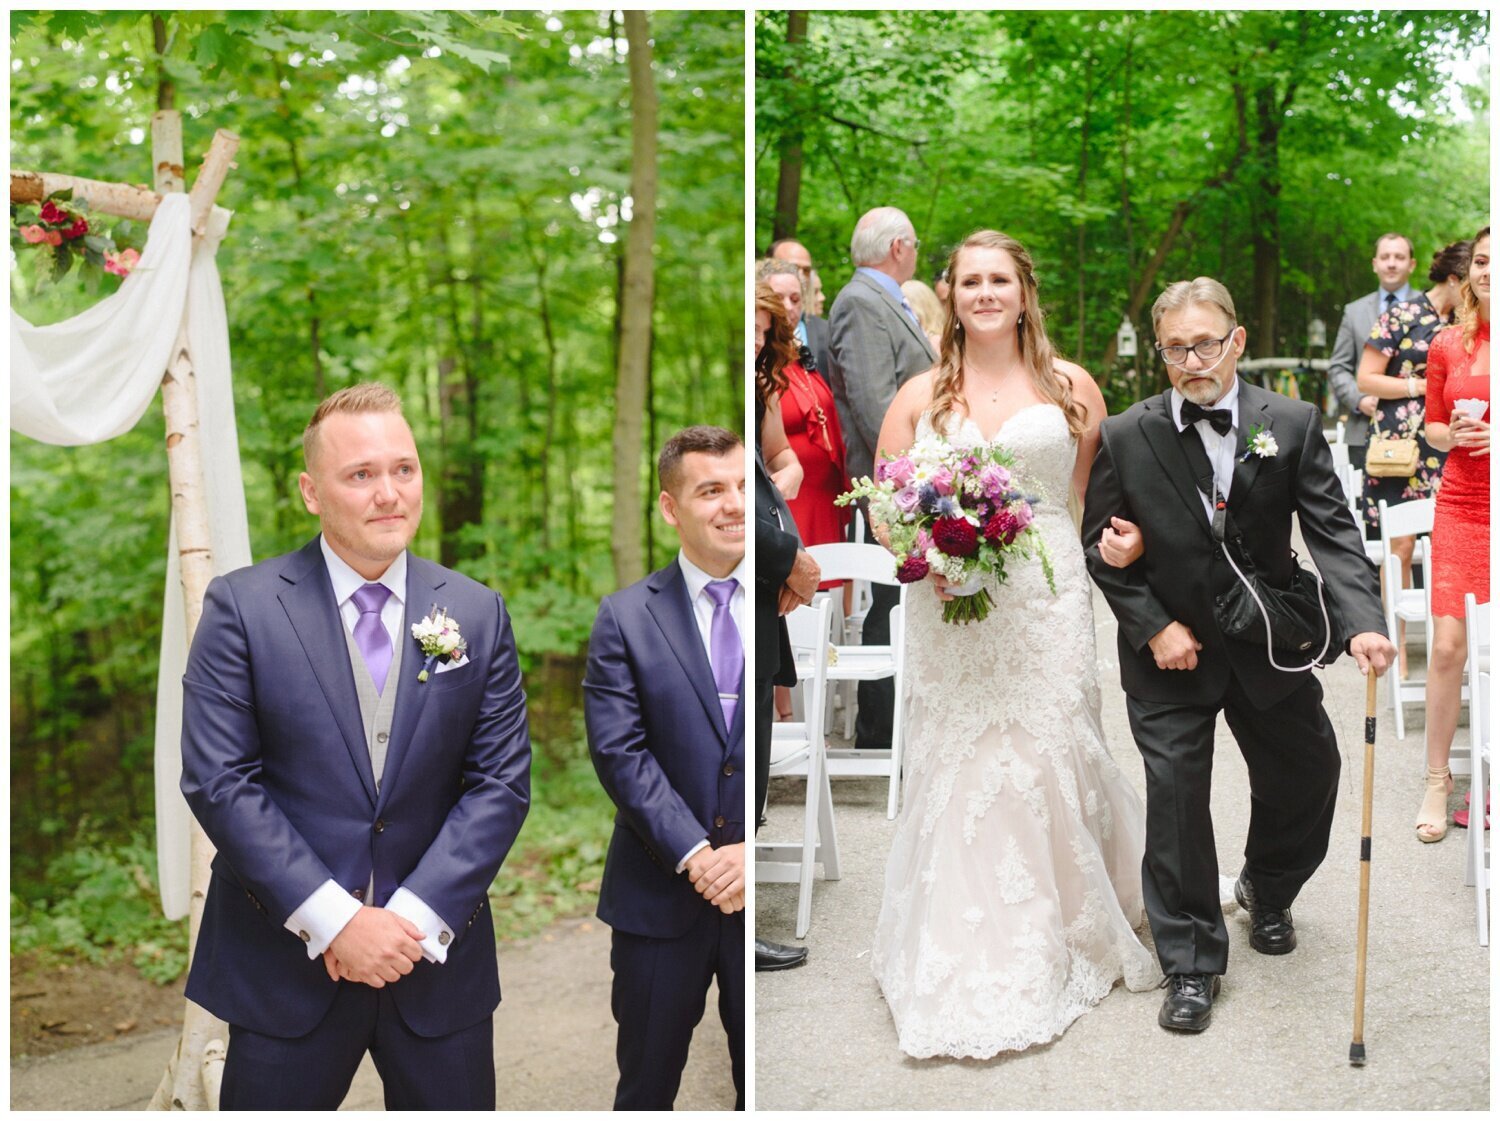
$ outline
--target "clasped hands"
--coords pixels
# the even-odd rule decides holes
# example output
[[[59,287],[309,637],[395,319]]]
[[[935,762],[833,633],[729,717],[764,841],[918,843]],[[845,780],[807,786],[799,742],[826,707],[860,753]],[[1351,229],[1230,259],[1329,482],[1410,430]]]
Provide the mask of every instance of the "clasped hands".
[[[793,566],[778,594],[778,615],[785,616],[799,606],[810,605],[821,579],[821,568],[805,549],[798,549]]]
[[[695,889],[710,904],[729,915],[745,908],[745,843],[739,842],[715,848],[702,847],[687,860],[684,870]]]
[[[378,907],[361,907],[322,954],[325,968],[333,981],[345,980],[363,983],[378,989],[395,982],[412,971],[416,962],[422,959],[421,941],[427,936],[407,919],[390,910]]]

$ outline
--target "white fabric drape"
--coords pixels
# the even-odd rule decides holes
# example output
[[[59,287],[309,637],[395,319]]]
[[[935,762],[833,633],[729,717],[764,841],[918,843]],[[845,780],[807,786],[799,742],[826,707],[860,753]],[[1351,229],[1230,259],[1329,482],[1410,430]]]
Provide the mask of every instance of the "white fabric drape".
[[[132,429],[158,390],[184,314],[197,385],[202,456],[215,574],[221,574],[252,563],[234,412],[226,311],[215,256],[228,227],[231,212],[215,207],[204,237],[192,244],[189,197],[174,193],[164,197],[153,218],[142,259],[118,291],[69,321],[36,328],[11,311],[11,413],[13,429],[42,442],[67,446],[102,442]],[[172,919],[187,914],[190,898],[189,811],[179,790],[182,677],[187,656],[185,610],[174,528],[169,531],[155,737],[156,812],[159,880],[164,912]]]

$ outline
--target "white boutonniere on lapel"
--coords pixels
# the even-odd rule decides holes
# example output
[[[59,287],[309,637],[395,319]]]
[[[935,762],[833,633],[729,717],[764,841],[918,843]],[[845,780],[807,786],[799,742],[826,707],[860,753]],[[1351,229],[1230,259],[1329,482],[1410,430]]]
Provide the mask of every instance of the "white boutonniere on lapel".
[[[445,608],[441,608],[434,604],[428,615],[419,622],[412,624],[412,635],[419,645],[426,659],[418,677],[418,682],[426,682],[434,666],[438,663],[460,663],[465,656],[467,645],[460,632],[459,625],[447,613]]]
[[[1246,451],[1240,458],[1241,462],[1245,462],[1252,456],[1263,459],[1273,457],[1278,454],[1279,449],[1276,439],[1268,426],[1264,427],[1259,424],[1254,424],[1251,429],[1248,439]]]

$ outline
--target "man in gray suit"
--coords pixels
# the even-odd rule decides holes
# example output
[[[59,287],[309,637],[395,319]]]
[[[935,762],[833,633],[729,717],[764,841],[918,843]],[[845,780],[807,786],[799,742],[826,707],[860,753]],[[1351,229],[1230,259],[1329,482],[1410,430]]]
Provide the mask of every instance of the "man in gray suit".
[[[799,344],[808,349],[813,359],[813,368],[826,378],[829,364],[829,325],[826,319],[815,313],[813,306],[813,264],[809,251],[801,243],[791,239],[782,239],[772,243],[768,255],[771,259],[790,263],[796,267],[800,288],[800,313],[796,329]]]
[[[881,206],[860,217],[851,239],[851,257],[857,268],[854,276],[835,298],[830,317],[830,363],[825,373],[834,397],[845,439],[847,469],[852,479],[872,474],[878,435],[886,412],[899,387],[915,375],[934,367],[938,359],[899,286],[913,277],[917,268],[919,243],[910,219],[899,209]],[[862,750],[889,750],[894,696],[893,683],[889,680],[859,684],[856,747]],[[862,631],[865,644],[889,643],[889,610],[898,602],[898,589],[877,584],[872,587],[873,603]]]
[[[1328,369],[1329,382],[1341,407],[1349,416],[1344,429],[1352,465],[1363,470],[1369,435],[1368,418],[1372,417],[1377,403],[1373,395],[1361,394],[1357,387],[1356,375],[1366,342],[1377,318],[1397,303],[1414,299],[1418,292],[1407,282],[1416,264],[1412,242],[1402,234],[1390,232],[1377,238],[1372,267],[1380,282],[1378,290],[1346,305],[1336,338]]]

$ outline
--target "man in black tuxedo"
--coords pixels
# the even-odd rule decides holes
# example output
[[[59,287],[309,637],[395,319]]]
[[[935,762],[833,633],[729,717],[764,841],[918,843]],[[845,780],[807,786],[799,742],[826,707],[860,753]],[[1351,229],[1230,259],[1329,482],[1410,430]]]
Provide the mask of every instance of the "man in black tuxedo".
[[[771,482],[757,444],[754,485],[756,561],[754,697],[756,719],[755,768],[755,815],[758,830],[768,794],[773,708],[773,686],[796,684],[795,665],[783,616],[799,605],[810,603],[821,579],[819,566],[802,547],[793,518],[781,494]],[[782,945],[756,936],[756,972],[790,968],[801,964],[807,957],[806,948]]]
[[[1292,514],[1322,576],[1334,631],[1329,650],[1350,652],[1363,672],[1383,673],[1395,655],[1384,629],[1375,573],[1363,550],[1360,533],[1341,495],[1316,408],[1238,380],[1235,365],[1247,341],[1226,288],[1202,277],[1169,286],[1152,308],[1155,333],[1173,388],[1105,421],[1088,488],[1082,531],[1089,569],[1118,619],[1121,674],[1132,731],[1145,762],[1148,815],[1142,886],[1158,955],[1170,986],[1158,1020],[1168,1030],[1199,1031],[1206,1027],[1229,953],[1209,804],[1215,720],[1222,710],[1247,764],[1254,801],[1236,897],[1251,916],[1250,946],[1265,954],[1285,954],[1296,948],[1289,905],[1326,854],[1341,759],[1316,676],[1273,668],[1263,641],[1230,640],[1217,627],[1213,604],[1238,579],[1211,534],[1214,500],[1227,495],[1227,515],[1243,536],[1255,568],[1273,587],[1285,588],[1292,574]],[[1113,567],[1100,552],[1145,550],[1126,567]]]

